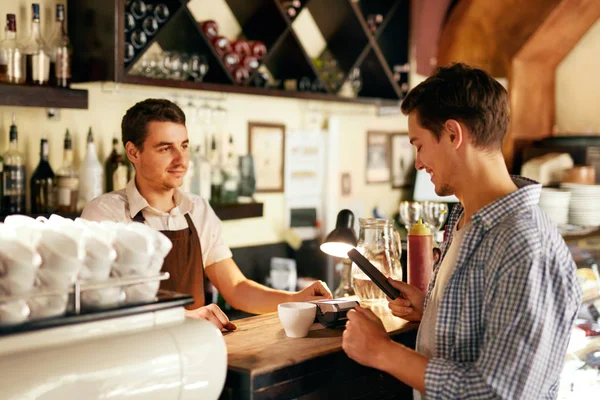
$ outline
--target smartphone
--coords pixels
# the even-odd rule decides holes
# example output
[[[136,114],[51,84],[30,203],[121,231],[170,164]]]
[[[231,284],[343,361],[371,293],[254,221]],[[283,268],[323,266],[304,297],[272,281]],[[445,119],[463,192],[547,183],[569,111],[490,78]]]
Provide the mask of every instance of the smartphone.
[[[349,258],[392,300],[396,299],[401,293],[389,283],[386,277],[368,260],[359,252],[355,249],[352,249],[347,253]]]

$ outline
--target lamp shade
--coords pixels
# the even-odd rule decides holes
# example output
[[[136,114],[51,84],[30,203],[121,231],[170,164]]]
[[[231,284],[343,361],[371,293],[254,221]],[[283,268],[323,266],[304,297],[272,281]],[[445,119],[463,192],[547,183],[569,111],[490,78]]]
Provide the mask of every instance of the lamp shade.
[[[357,242],[357,238],[353,228],[354,224],[354,215],[350,210],[344,209],[339,212],[337,217],[335,229],[329,233],[322,245],[321,243],[320,249],[324,252],[335,257],[346,258],[347,256],[347,252],[356,246]]]

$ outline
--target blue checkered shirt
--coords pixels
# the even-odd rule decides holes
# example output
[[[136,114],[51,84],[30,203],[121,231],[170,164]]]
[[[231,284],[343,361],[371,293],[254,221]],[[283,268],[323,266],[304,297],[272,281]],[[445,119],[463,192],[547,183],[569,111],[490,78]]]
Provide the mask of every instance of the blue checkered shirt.
[[[492,202],[472,216],[473,225],[466,233],[459,252],[455,270],[449,280],[440,303],[435,330],[435,351],[426,368],[425,381],[427,399],[554,399],[557,395],[559,377],[565,358],[573,321],[578,311],[582,292],[576,276],[576,266],[565,243],[556,227],[538,205],[541,185],[524,178],[512,177],[519,190]],[[462,206],[456,205],[448,220],[448,236],[442,246],[442,258],[452,242],[452,230],[463,212]],[[435,282],[440,262],[435,265],[425,302],[425,308]]]

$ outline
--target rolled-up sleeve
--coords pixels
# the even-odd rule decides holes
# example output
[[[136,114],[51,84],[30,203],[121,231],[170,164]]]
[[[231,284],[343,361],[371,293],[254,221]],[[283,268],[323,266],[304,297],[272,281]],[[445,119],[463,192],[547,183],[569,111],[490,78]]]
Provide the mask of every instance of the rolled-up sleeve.
[[[503,271],[493,281],[490,294],[486,298],[486,308],[483,324],[483,343],[476,361],[468,363],[433,357],[428,363],[425,376],[426,395],[428,399],[533,399],[549,393],[556,393],[558,381],[548,387],[547,374],[551,372],[558,376],[564,362],[572,324],[579,305],[579,288],[577,282],[572,282],[555,260],[546,260],[542,252],[535,252],[539,256],[528,254],[516,261],[507,257]]]
[[[213,264],[228,258],[232,258],[232,252],[226,244],[222,236],[222,223],[210,205],[205,201],[206,212],[206,216],[202,227],[196,227],[203,230],[201,234],[200,233],[204,266],[205,268]]]

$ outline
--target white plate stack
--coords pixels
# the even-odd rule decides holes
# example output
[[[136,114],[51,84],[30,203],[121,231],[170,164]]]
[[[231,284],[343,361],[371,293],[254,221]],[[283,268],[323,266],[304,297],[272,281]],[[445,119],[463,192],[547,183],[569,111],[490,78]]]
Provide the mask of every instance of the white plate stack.
[[[569,206],[571,198],[571,194],[569,191],[549,188],[543,188],[541,192],[539,203],[540,208],[542,208],[554,223],[559,226],[568,224]]]
[[[569,223],[574,225],[585,226],[600,226],[600,185],[590,185],[570,183],[562,183],[560,187],[571,191],[571,199],[569,209]]]

